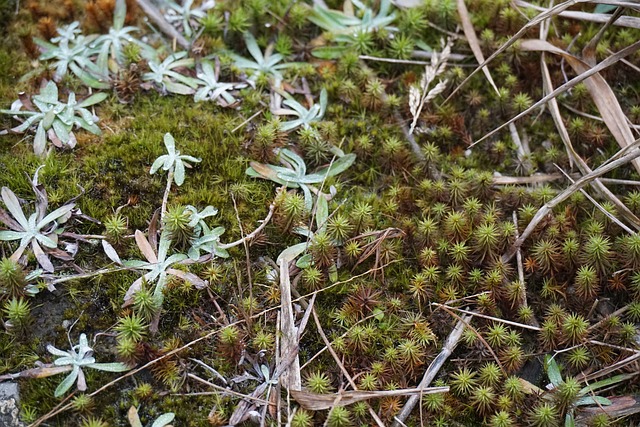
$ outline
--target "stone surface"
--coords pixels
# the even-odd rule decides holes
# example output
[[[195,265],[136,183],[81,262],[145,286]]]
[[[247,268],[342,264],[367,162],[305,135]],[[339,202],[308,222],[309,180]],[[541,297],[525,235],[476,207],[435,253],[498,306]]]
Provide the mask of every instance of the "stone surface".
[[[5,427],[23,427],[24,425],[19,419],[19,409],[18,404],[19,400],[18,385],[17,383],[8,382],[0,383],[0,426]]]

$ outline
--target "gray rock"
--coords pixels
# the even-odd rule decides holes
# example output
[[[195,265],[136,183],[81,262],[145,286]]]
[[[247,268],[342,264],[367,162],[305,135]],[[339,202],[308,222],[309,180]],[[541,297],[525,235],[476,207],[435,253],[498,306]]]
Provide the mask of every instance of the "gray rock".
[[[11,382],[0,383],[0,426],[5,427],[23,427],[24,425],[19,418],[19,399],[18,384]]]

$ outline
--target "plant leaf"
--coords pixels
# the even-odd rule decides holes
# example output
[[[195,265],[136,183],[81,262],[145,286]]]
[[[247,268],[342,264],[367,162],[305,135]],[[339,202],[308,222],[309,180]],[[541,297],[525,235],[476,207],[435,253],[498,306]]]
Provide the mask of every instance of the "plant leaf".
[[[110,260],[119,265],[123,265],[116,251],[113,247],[107,240],[103,239],[101,241],[103,249],[105,253],[108,257]]]
[[[604,397],[598,396],[586,396],[577,400],[575,403],[576,406],[581,406],[594,405],[596,404],[604,406],[608,406],[612,404],[612,402],[608,399]]]
[[[552,385],[556,387],[563,382],[559,367],[555,359],[548,355],[545,355],[545,365],[547,370],[547,374]]]
[[[133,406],[131,406],[128,411],[127,416],[129,422],[131,426],[132,427],[143,427],[139,417],[137,409]]]
[[[150,263],[155,264],[159,261],[146,237],[144,235],[140,230],[136,230],[135,234],[134,234],[137,245],[145,257]]]
[[[93,363],[85,365],[90,368],[103,371],[114,372],[122,372],[132,369],[128,365],[118,362],[114,362],[110,363]]]
[[[2,187],[0,191],[1,196],[4,203],[8,210],[23,228],[25,230],[29,229],[28,222],[23,212],[17,197],[13,191],[6,187]]]
[[[74,366],[71,372],[57,387],[54,393],[54,397],[58,398],[65,394],[72,386],[75,382],[81,369],[77,366]]]
[[[152,427],[164,427],[168,425],[175,418],[175,414],[170,412],[171,413],[165,413],[161,415],[155,420],[151,426]]]

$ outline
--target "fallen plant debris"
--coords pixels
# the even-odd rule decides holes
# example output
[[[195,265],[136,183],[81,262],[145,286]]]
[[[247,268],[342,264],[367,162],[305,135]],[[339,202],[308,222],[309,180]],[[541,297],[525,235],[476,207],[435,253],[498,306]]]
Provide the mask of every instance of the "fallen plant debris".
[[[0,93],[0,379],[20,385],[20,417],[26,425],[113,426],[287,425],[292,427],[370,425],[602,426],[638,424],[638,394],[640,291],[639,93],[640,15],[635,2],[568,1],[543,6],[527,2],[445,0],[238,1],[28,0],[1,4]]]

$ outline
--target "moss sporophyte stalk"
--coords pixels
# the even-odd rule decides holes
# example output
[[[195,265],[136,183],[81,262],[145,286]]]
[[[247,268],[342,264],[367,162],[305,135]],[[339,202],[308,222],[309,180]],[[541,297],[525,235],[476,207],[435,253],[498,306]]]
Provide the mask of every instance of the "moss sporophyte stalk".
[[[630,5],[592,2],[547,7],[496,1],[362,1],[305,3],[282,0],[165,1],[29,1],[1,4],[0,89],[0,246],[0,379],[20,383],[20,418],[26,423],[93,426],[290,424],[294,426],[409,425],[567,426],[633,422],[634,418],[618,411],[620,399],[638,392],[630,373],[640,315],[640,264],[638,166],[633,125],[640,116],[637,80],[628,64],[638,63],[638,30],[629,25],[636,13]]]

